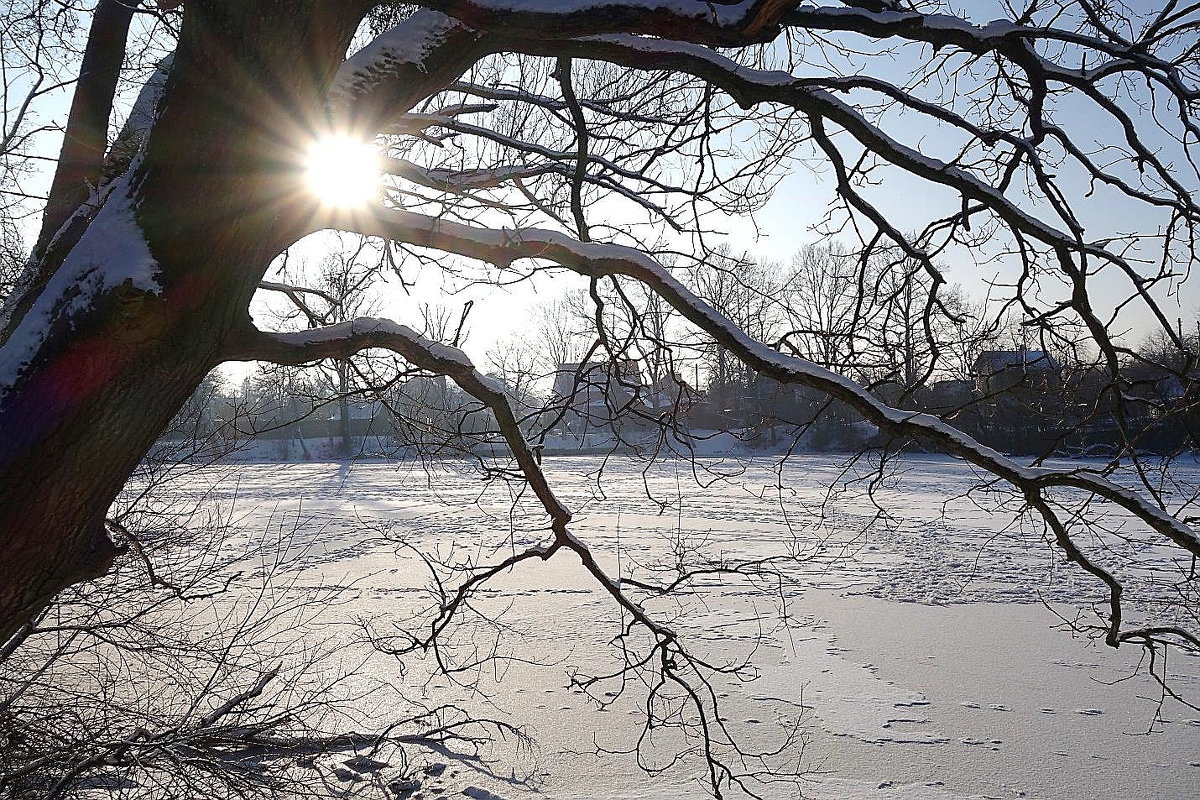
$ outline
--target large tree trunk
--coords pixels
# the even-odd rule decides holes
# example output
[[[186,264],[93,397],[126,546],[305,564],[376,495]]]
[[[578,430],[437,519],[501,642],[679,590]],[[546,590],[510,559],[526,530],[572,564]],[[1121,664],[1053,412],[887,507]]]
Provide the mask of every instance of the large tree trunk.
[[[8,347],[9,386],[4,381],[5,358],[0,357],[0,642],[6,638],[67,585],[104,573],[117,551],[104,530],[104,515],[130,473],[246,320],[247,304],[272,258],[311,225],[313,209],[300,184],[298,163],[305,143],[321,125],[321,98],[362,14],[361,3],[343,0],[209,1],[188,6],[175,61],[145,154],[130,180],[120,183],[79,243],[36,297],[17,304],[24,316],[0,351]],[[153,286],[143,277],[101,286],[89,303],[80,286],[118,265],[129,256],[128,227],[113,212],[127,197],[154,263]],[[13,346],[29,352],[14,362]]]

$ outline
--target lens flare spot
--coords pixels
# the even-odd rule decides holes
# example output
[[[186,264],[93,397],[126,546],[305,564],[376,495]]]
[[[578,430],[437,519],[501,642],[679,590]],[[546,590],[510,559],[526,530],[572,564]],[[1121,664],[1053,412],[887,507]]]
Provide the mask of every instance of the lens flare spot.
[[[326,206],[345,209],[364,206],[376,198],[379,192],[381,179],[377,151],[371,144],[348,136],[328,136],[315,141],[309,149],[306,159],[306,182],[310,191]]]

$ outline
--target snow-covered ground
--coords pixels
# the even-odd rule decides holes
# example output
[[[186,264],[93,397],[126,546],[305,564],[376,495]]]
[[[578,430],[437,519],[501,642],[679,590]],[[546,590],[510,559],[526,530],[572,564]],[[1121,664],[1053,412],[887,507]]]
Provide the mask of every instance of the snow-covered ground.
[[[769,747],[790,731],[799,734],[788,755],[807,772],[803,795],[817,800],[1003,798],[1192,798],[1200,785],[1200,713],[1168,698],[1160,707],[1156,685],[1136,669],[1141,652],[1106,648],[1053,629],[1060,613],[1103,599],[1096,581],[1063,565],[1035,525],[1013,520],[1004,496],[971,491],[976,479],[964,462],[941,457],[907,456],[882,483],[855,482],[832,455],[801,454],[784,463],[717,460],[655,464],[587,457],[547,459],[547,470],[577,518],[572,527],[614,575],[640,575],[682,553],[741,558],[793,553],[782,583],[769,585],[710,579],[675,604],[650,604],[703,654],[751,658],[760,670],[757,680],[721,684],[722,713],[734,733],[752,746]],[[469,690],[430,673],[428,663],[406,656],[404,678],[390,659],[375,659],[367,669],[403,682],[413,700],[462,702],[474,710],[525,727],[537,743],[532,754],[499,744],[491,764],[431,755],[432,762],[449,764],[403,789],[411,797],[668,799],[701,795],[702,764],[693,758],[648,776],[628,753],[641,729],[640,686],[610,698],[604,709],[568,686],[570,673],[594,674],[617,665],[610,641],[621,623],[616,609],[568,553],[497,576],[479,596],[476,608],[505,622],[503,630],[475,624],[458,633],[459,656],[486,632],[512,657],[464,674]],[[433,553],[447,562],[492,563],[541,539],[545,524],[528,498],[514,499],[505,483],[484,483],[469,464],[357,463],[219,465],[192,474],[173,491],[235,505],[246,533],[287,539],[303,585],[347,585],[352,602],[328,610],[331,621],[352,615],[383,630],[421,604],[430,574],[415,552]],[[1165,587],[1141,579],[1150,567],[1167,566],[1170,553],[1137,538],[1095,542],[1097,553],[1128,572],[1133,595],[1151,606]],[[1200,659],[1176,656],[1169,665],[1175,690],[1200,699]],[[663,768],[672,751],[664,735],[641,750],[642,762]],[[764,797],[795,798],[794,786],[766,787]],[[1197,476],[1182,470],[1176,477],[1194,486]]]

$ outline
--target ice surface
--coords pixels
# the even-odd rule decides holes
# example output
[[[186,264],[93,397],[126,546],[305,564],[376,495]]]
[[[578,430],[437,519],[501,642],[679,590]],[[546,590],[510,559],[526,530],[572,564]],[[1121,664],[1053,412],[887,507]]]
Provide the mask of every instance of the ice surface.
[[[782,726],[798,722],[806,735],[804,795],[819,800],[953,800],[1034,797],[1050,800],[1093,800],[1098,797],[1189,797],[1198,777],[1200,730],[1193,711],[1169,702],[1155,724],[1154,686],[1144,679],[1112,682],[1132,672],[1138,652],[1089,647],[1050,628],[1057,621],[1041,604],[1087,604],[1103,590],[1094,580],[1059,568],[1040,531],[1012,525],[1002,493],[965,497],[975,478],[968,464],[948,457],[905,457],[875,492],[893,515],[884,521],[835,455],[801,454],[777,470],[770,461],[702,460],[695,466],[715,482],[701,488],[688,481],[693,464],[672,461],[649,468],[619,459],[546,458],[551,480],[578,512],[573,530],[615,575],[682,549],[730,557],[762,556],[792,545],[804,553],[780,591],[789,602],[786,622],[765,594],[735,580],[708,582],[680,607],[676,625],[702,653],[753,657],[761,672],[757,680],[721,686],[724,715],[734,731],[766,745]],[[345,583],[356,594],[346,613],[383,620],[411,609],[425,581],[419,560],[379,534],[443,556],[501,557],[544,534],[538,509],[497,486],[483,493],[467,462],[444,461],[429,468],[409,462],[223,466],[196,473],[179,492],[240,505],[243,527],[251,534],[270,523],[287,531],[303,584]],[[601,697],[613,704],[605,711],[565,687],[567,670],[611,666],[610,637],[619,619],[571,558],[559,558],[504,575],[476,600],[478,610],[503,609],[513,651],[548,665],[503,664],[481,676],[479,710],[528,726],[540,745],[535,766],[501,750],[491,776],[455,762],[435,779],[449,798],[472,787],[505,800],[539,796],[551,800],[703,797],[695,762],[648,778],[626,756],[593,754],[596,743],[615,751],[628,746],[638,718],[637,696]],[[424,686],[424,700],[464,699],[462,688],[440,679],[422,684],[423,661],[409,660],[407,679]],[[1112,540],[1114,561],[1168,557],[1151,543]],[[1186,693],[1200,691],[1200,658],[1173,661],[1175,686]],[[1161,589],[1132,577],[1130,594],[1153,606]],[[765,790],[769,800],[794,800],[794,788]],[[1200,468],[1181,468],[1179,479],[1195,484]],[[603,465],[605,495],[598,496],[594,477]],[[664,515],[646,492],[670,505]],[[540,775],[531,785],[507,778]]]

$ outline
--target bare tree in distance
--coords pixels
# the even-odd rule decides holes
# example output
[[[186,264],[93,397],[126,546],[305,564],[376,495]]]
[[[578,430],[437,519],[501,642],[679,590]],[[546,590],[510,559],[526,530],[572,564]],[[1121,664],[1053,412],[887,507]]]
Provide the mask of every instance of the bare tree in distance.
[[[1104,603],[1074,624],[1114,646],[1198,648],[1194,560],[1200,553],[1191,501],[1167,494],[1139,455],[1143,433],[1125,365],[1140,354],[1123,336],[1132,318],[1157,326],[1189,387],[1195,372],[1194,346],[1177,332],[1166,298],[1190,285],[1196,232],[1197,37],[1200,9],[1170,1],[1137,8],[1081,0],[1006,6],[1004,19],[977,19],[950,3],[856,0],[821,5],[755,0],[726,4],[629,0],[564,5],[492,0],[424,0],[414,6],[356,0],[189,0],[140,4],[100,0],[94,5],[23,2],[5,10],[5,33],[33,43],[47,32],[84,45],[58,66],[79,76],[49,192],[4,208],[43,212],[31,253],[0,316],[0,640],[17,635],[60,591],[106,574],[122,550],[105,525],[106,513],[137,465],[207,373],[225,361],[263,361],[290,367],[383,350],[415,369],[451,380],[491,415],[488,425],[511,451],[504,477],[522,481],[544,511],[544,541],[474,571],[442,607],[439,625],[449,624],[490,577],[510,567],[571,552],[631,622],[628,641],[641,655],[625,665],[681,690],[711,748],[703,752],[714,791],[744,782],[747,768],[715,715],[712,677],[729,671],[692,653],[644,600],[681,584],[618,582],[571,529],[572,512],[555,493],[505,390],[455,347],[389,318],[361,317],[303,330],[268,330],[254,324],[248,310],[273,262],[307,236],[332,230],[367,236],[403,281],[425,266],[500,285],[570,270],[588,281],[603,358],[639,352],[648,327],[606,322],[603,305],[646,311],[640,292],[667,304],[716,357],[727,382],[758,376],[845,404],[896,448],[912,444],[956,455],[1018,496],[1068,561],[1094,579]],[[721,226],[760,209],[778,182],[802,163],[819,165],[830,210],[817,229],[868,265],[883,257],[888,280],[856,286],[855,303],[878,303],[922,275],[921,317],[927,337],[945,299],[950,261],[993,285],[998,309],[1015,311],[1032,341],[1081,336],[1064,343],[1094,356],[1097,404],[1113,417],[1121,460],[1081,467],[1015,459],[983,444],[953,416],[913,410],[784,345],[760,286],[721,249]],[[1093,543],[1117,511],[1171,552],[1168,580],[1178,597],[1163,614],[1128,625],[1124,576]],[[331,139],[371,142],[386,179],[357,203],[334,204],[311,189],[309,158],[332,160]],[[122,134],[137,147],[114,147],[119,86],[131,69],[147,79]],[[899,343],[894,365],[906,386],[927,370],[911,344]],[[6,111],[41,91],[29,80],[4,86]],[[5,162],[28,165],[42,157],[35,145],[12,147],[6,138]],[[1118,210],[1127,224],[1107,230],[1100,206]],[[174,57],[149,78],[162,49],[173,44]]]
[[[865,383],[890,382],[911,390],[945,374],[967,374],[960,364],[952,364],[947,349],[956,345],[979,349],[980,339],[966,330],[971,325],[978,325],[986,314],[984,308],[970,309],[957,286],[952,285],[933,290],[934,284],[921,264],[898,250],[879,249],[871,259],[863,260],[860,253],[842,251],[832,247],[808,246],[797,251],[783,274],[776,314],[781,315],[786,332],[781,338],[782,346],[819,364],[855,377]]]
[[[536,345],[542,356],[543,365],[549,373],[556,370],[563,364],[579,362],[592,344],[589,333],[593,327],[591,304],[585,289],[569,292],[538,307],[535,321]]]

